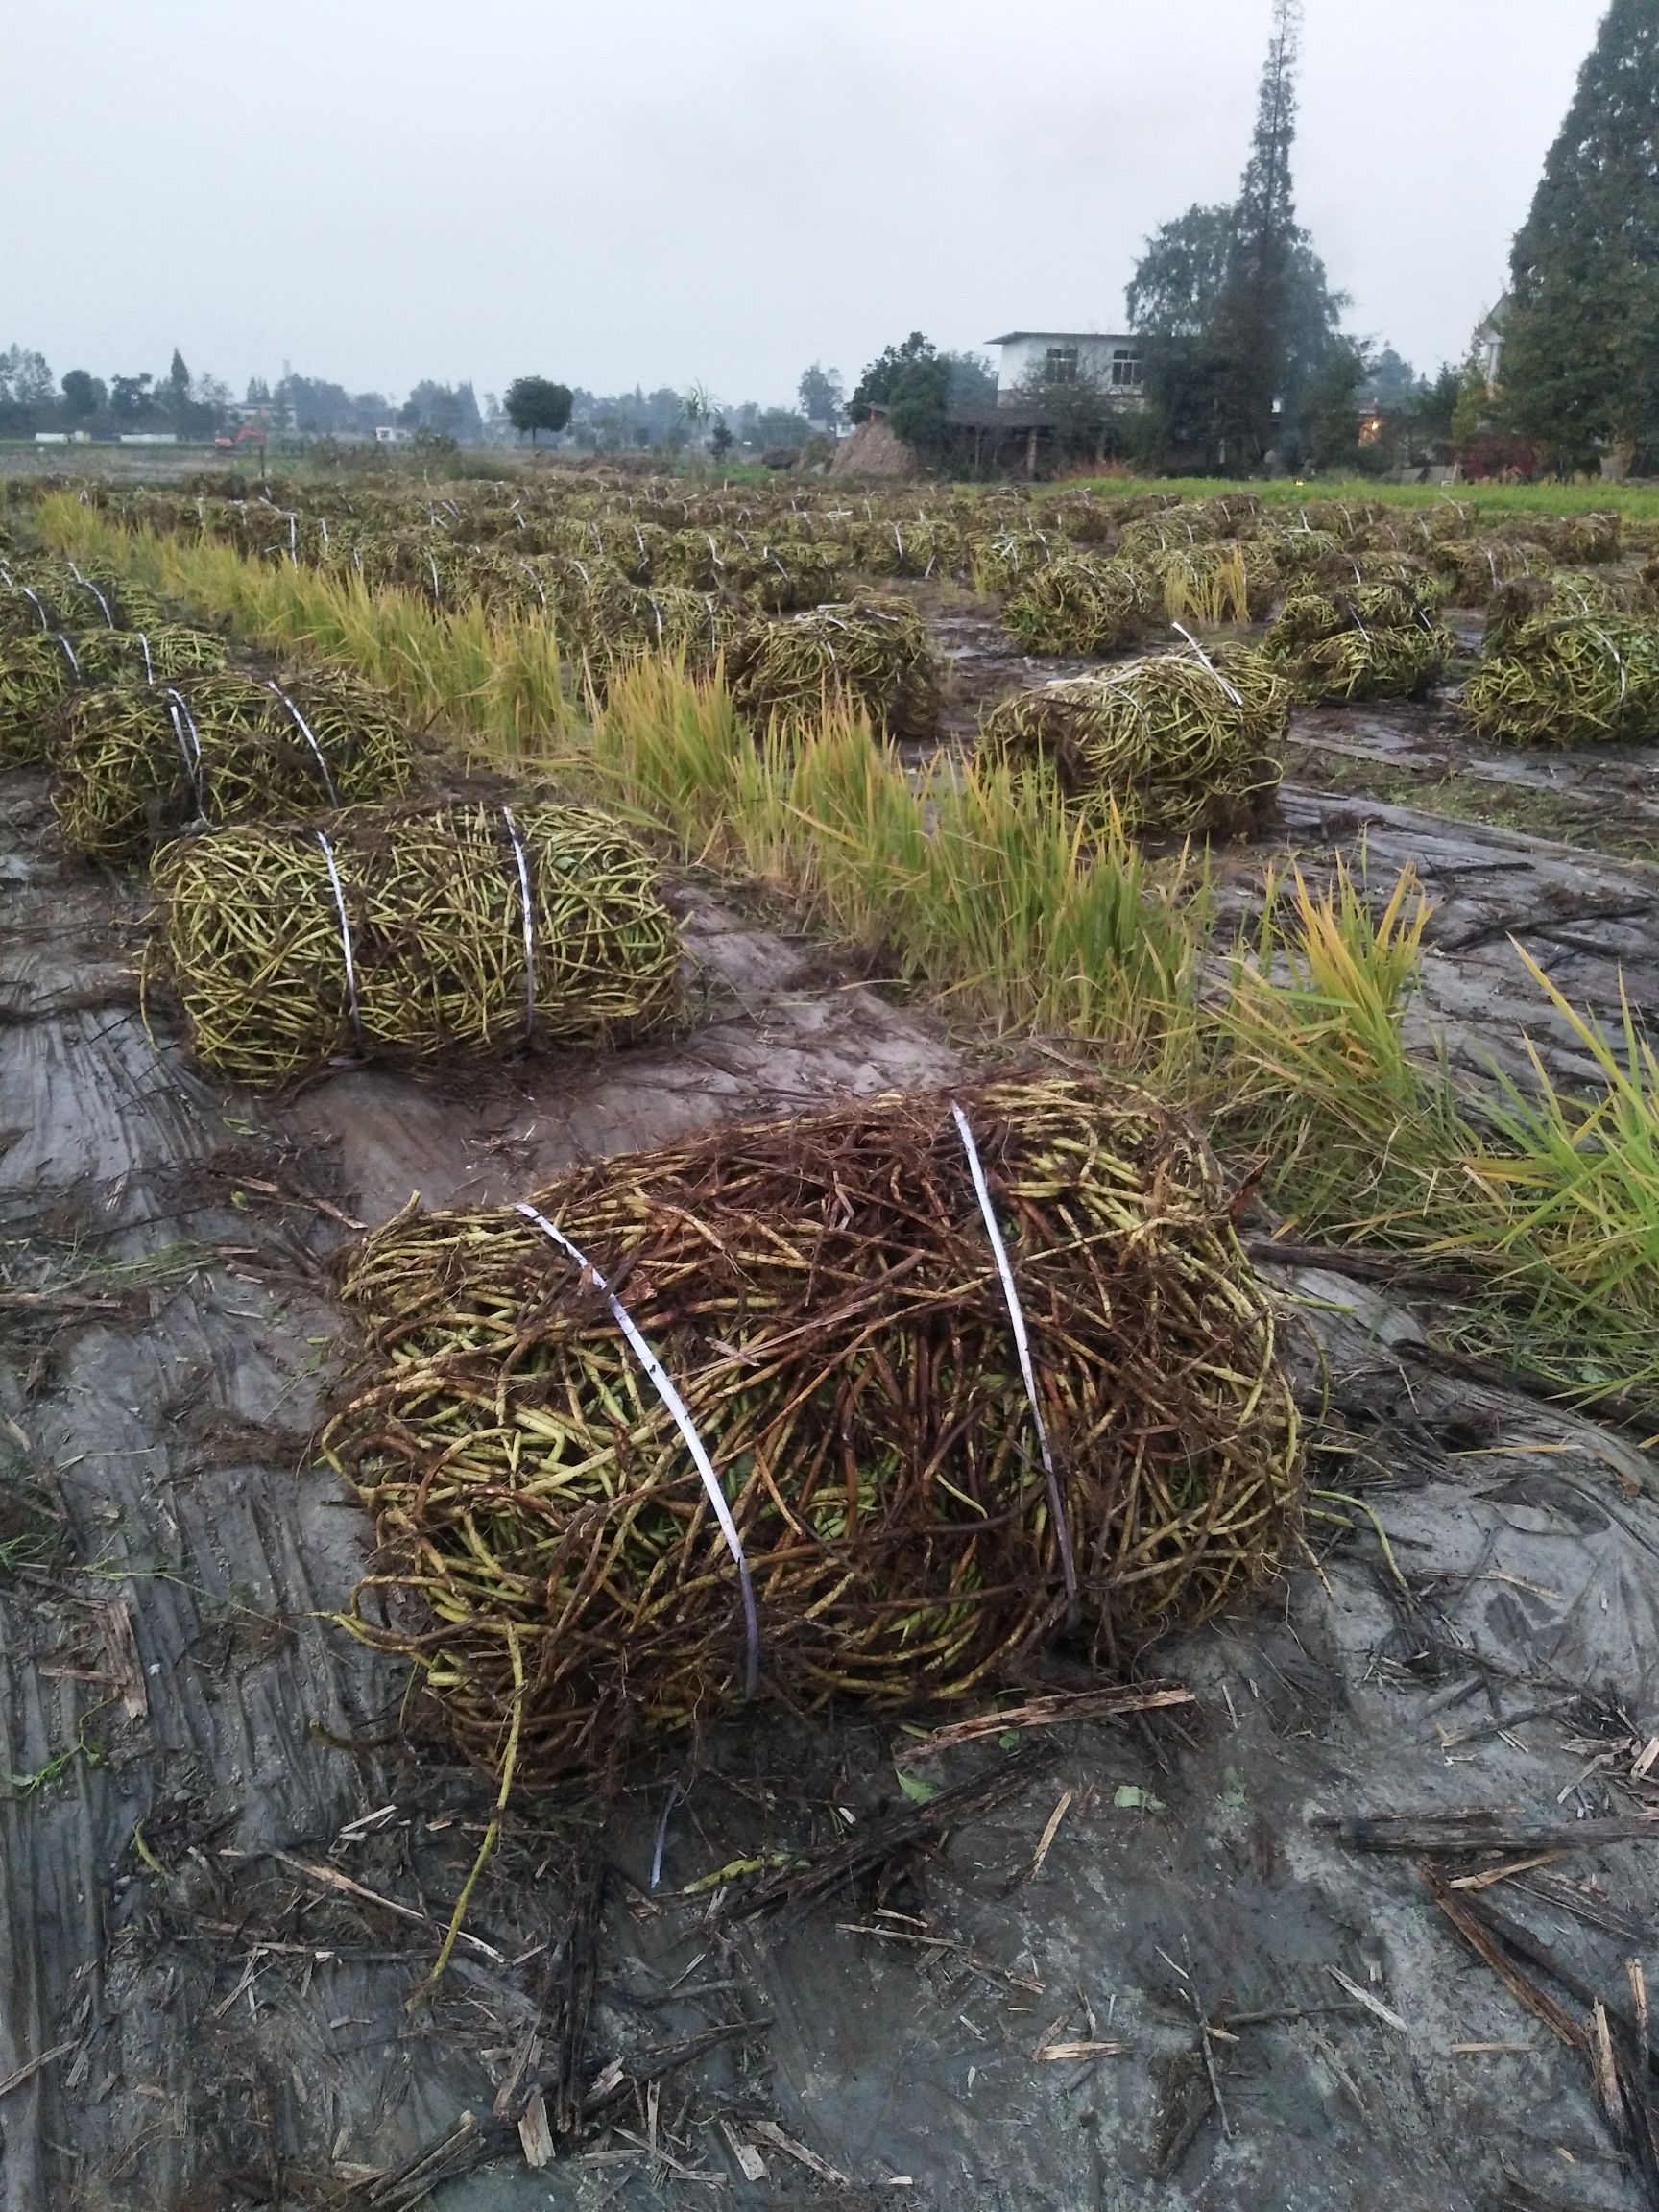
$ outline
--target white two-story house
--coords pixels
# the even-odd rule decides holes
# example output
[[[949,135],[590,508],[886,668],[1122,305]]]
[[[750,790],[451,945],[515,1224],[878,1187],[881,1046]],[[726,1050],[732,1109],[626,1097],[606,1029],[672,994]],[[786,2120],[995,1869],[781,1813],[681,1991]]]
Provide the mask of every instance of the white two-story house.
[[[998,349],[998,405],[1017,405],[1025,395],[1022,389],[1035,373],[1056,382],[1087,377],[1125,404],[1138,404],[1143,397],[1144,372],[1140,340],[1131,334],[1014,330],[984,342]]]

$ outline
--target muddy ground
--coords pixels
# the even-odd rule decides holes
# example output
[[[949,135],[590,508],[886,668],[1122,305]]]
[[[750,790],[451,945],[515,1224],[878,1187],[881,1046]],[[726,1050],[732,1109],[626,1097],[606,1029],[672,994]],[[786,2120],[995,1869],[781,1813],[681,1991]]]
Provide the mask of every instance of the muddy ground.
[[[143,898],[58,852],[40,777],[0,781],[0,1627],[10,1782],[0,1800],[0,2201],[6,2211],[239,2205],[484,2208],[813,2203],[1312,2212],[1313,2208],[1620,2207],[1657,2202],[1598,2099],[1592,2003],[1637,2027],[1626,1960],[1653,1955],[1659,1846],[1604,1827],[1659,1807],[1659,1470],[1629,1437],[1437,1363],[1427,1311],[1355,1273],[1276,1270],[1298,1313],[1309,1400],[1329,1389],[1310,1550],[1258,1606],[1152,1655],[1192,1701],[928,1753],[901,1726],[746,1717],[600,1797],[578,1789],[520,1801],[437,1997],[412,2003],[485,1826],[486,1788],[398,1730],[403,1679],[333,1625],[368,1555],[364,1518],[308,1447],[350,1348],[327,1268],[343,1238],[405,1203],[516,1197],[563,1166],[718,1120],[953,1075],[970,1047],[701,880],[678,884],[694,980],[685,1035],[618,1059],[525,1061],[479,1080],[346,1071],[277,1101],[204,1083],[137,997]],[[1513,935],[1585,1006],[1659,1002],[1659,873],[1635,861],[1294,776],[1263,843],[1222,863],[1241,902],[1269,854],[1365,850],[1387,878],[1412,858],[1438,901],[1428,1000],[1463,1065],[1515,1067],[1525,1022],[1564,1077],[1583,1069],[1518,966]],[[1471,1897],[1531,1931],[1534,1980],[1562,2008],[1552,2028],[1458,1937],[1414,1850],[1338,1825],[1363,1815],[1497,1808],[1501,1861],[1540,1863]],[[869,1843],[878,1872],[811,1902],[746,1917],[743,1880],[692,1889],[733,1861]],[[1303,717],[1303,753],[1354,744],[1401,761],[1457,744],[1441,714]],[[1653,764],[1576,763],[1594,810],[1651,808]],[[534,2169],[512,2121],[534,2083],[569,2137]],[[1087,1686],[1064,1654],[1015,1696]],[[917,1782],[968,1793],[948,1822],[913,1803]],[[1453,1880],[1489,1862],[1438,1851],[1426,1862]]]

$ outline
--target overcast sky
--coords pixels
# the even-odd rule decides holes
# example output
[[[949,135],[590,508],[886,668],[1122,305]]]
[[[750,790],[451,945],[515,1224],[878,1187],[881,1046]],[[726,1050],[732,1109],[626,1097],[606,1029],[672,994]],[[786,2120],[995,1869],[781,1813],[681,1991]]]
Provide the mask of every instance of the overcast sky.
[[[597,389],[703,383],[722,401],[786,399],[812,359],[854,376],[874,352],[918,326],[947,348],[972,348],[1007,327],[1120,328],[1123,289],[1144,234],[1193,202],[1232,197],[1246,155],[1270,0],[9,0],[0,10],[1,342],[38,347],[57,372],[164,370],[173,349],[235,385],[295,370],[400,396],[416,378],[472,379],[481,395],[526,372]],[[1300,216],[1353,305],[1351,328],[1391,342],[1421,368],[1463,355],[1472,325],[1503,288],[1509,239],[1525,213],[1605,0],[1308,0],[1296,170]]]

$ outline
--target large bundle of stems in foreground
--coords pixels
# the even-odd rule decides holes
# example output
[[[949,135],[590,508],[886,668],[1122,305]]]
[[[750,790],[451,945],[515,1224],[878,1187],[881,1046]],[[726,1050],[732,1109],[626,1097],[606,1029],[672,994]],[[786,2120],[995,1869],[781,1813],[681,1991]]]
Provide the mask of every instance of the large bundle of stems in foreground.
[[[1014,586],[1004,602],[1002,619],[1010,637],[1025,651],[1051,654],[1112,653],[1141,641],[1162,613],[1158,590],[1147,572],[1131,561],[1078,552],[1062,552]]]
[[[1558,620],[1538,619],[1521,626],[1504,651],[1486,656],[1460,694],[1459,711],[1475,734],[1489,740],[1568,746],[1615,740],[1651,740],[1659,736],[1659,629],[1612,614]]]
[[[992,756],[1054,773],[1063,790],[1078,798],[1112,803],[1126,830],[1176,834],[1226,830],[1250,823],[1272,800],[1282,777],[1282,747],[1288,721],[1289,688],[1272,662],[1256,651],[1223,649],[1213,658],[1194,651],[1149,656],[1102,672],[1009,694],[987,709],[981,718],[982,740]]]
[[[1455,639],[1407,586],[1392,583],[1358,586],[1351,589],[1321,592],[1304,589],[1291,597],[1262,641],[1262,650],[1285,669],[1295,697],[1309,702],[1345,702],[1361,699],[1419,697],[1443,676],[1455,650]]]
[[[615,1045],[652,1033],[673,1019],[680,944],[650,857],[604,817],[561,805],[354,808],[313,826],[250,826],[181,839],[157,857],[154,878],[162,901],[167,970],[184,1009],[196,1059],[218,1073],[253,1083],[282,1082],[345,1056],[404,1060],[495,1057],[525,1047]]]
[[[62,836],[80,854],[117,862],[136,859],[159,839],[198,819],[217,823],[319,810],[402,794],[408,785],[413,757],[402,722],[386,697],[358,678],[335,672],[303,672],[269,680],[226,670],[136,687],[105,686],[70,694],[49,747],[56,774],[52,801]]]
[[[0,761],[35,761],[46,758],[51,712],[71,690],[84,685],[145,684],[227,665],[228,650],[214,634],[174,625],[164,625],[153,632],[104,630],[75,633],[42,633],[0,644]]]
[[[371,1644],[412,1657],[449,1734],[493,1762],[514,1727],[520,1771],[608,1761],[629,1739],[709,1719],[741,1700],[754,1654],[761,1691],[799,1710],[841,1696],[888,1707],[965,1695],[1073,1619],[1098,1659],[1109,1662],[1245,1593],[1274,1567],[1296,1512],[1302,1451],[1269,1301],[1240,1255],[1218,1175],[1192,1131],[1145,1095],[1099,1082],[1000,1082],[957,1096],[885,1097],[580,1168],[517,1210],[401,1216],[357,1250],[345,1287],[369,1328],[369,1377],[327,1431],[325,1450],[377,1516],[382,1566],[356,1593],[355,1625]],[[1029,1392],[985,1208],[1001,1239],[1029,1353]],[[688,1417],[681,1427],[641,1362],[643,1344]]]
[[[905,600],[876,597],[840,605],[827,605],[794,616],[756,621],[738,633],[726,652],[726,676],[737,710],[761,728],[774,721],[785,729],[809,726],[822,716],[827,703],[864,712],[875,730],[897,738],[925,738],[935,733],[940,710],[939,680],[925,622]]]

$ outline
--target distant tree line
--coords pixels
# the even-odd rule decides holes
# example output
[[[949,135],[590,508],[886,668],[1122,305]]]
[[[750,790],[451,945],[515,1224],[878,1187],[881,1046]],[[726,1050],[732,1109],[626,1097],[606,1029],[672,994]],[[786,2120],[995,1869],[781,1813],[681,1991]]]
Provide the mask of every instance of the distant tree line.
[[[275,383],[252,378],[239,403],[228,384],[211,375],[192,373],[177,349],[166,373],[141,373],[103,377],[80,367],[57,377],[41,352],[14,345],[0,352],[0,438],[24,438],[41,430],[110,438],[132,433],[171,434],[184,441],[205,441],[252,415],[263,416],[272,431],[308,437],[372,438],[378,427],[391,424],[465,444],[483,443],[492,423],[504,435],[507,421],[493,399],[482,411],[470,382],[451,386],[423,379],[400,404],[378,392],[351,393],[338,384],[291,373]]]

